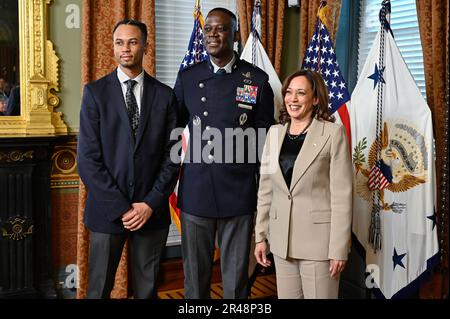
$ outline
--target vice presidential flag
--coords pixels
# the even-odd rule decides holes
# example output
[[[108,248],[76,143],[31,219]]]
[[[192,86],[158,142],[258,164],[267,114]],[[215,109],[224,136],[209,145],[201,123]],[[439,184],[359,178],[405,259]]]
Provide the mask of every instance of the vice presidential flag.
[[[276,121],[278,121],[279,111],[283,103],[282,92],[281,94],[282,84],[271,62],[260,41],[261,29],[261,10],[260,1],[256,0],[253,10],[252,19],[252,26],[251,31],[241,55],[241,59],[245,60],[265,71],[269,77],[269,82],[272,88],[274,95],[274,117]]]
[[[412,291],[416,291],[425,272],[437,262],[438,248],[435,209],[435,175],[433,143],[433,133],[431,113],[397,47],[386,16],[390,11],[390,1],[383,1],[380,17],[381,27],[363,68],[357,84],[351,97],[352,105],[350,112],[352,129],[354,184],[353,231],[365,252],[368,277],[365,282],[369,288],[375,288],[374,292],[378,297],[393,298],[407,297]]]
[[[201,11],[199,0],[197,0],[194,12],[194,25],[186,53],[180,66],[180,71],[189,66],[203,61],[207,59],[208,55],[204,46],[204,37],[203,32],[204,20]],[[180,211],[177,206],[178,180],[174,191],[171,195],[169,199],[170,211],[173,223],[177,226],[178,230],[181,234]],[[182,142],[182,160],[184,157],[188,141],[189,139],[189,131],[187,128],[183,131]]]
[[[351,146],[350,139],[351,135],[350,120],[347,105],[350,100],[350,95],[345,81],[339,67],[336,57],[335,51],[332,44],[332,40],[327,29],[326,8],[326,1],[321,1],[314,32],[304,55],[304,59],[301,68],[315,70],[321,74],[327,87],[329,94],[329,107],[332,114],[337,111],[338,115],[336,119],[342,123],[346,130],[347,137],[349,142],[349,146]]]

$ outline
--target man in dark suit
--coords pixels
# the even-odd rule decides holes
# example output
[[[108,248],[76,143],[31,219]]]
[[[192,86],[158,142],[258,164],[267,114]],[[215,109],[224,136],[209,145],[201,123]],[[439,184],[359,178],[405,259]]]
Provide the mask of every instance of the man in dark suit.
[[[236,16],[225,8],[214,8],[208,14],[204,25],[205,45],[210,59],[185,69],[179,73],[174,90],[178,101],[181,128],[188,124],[190,133],[189,144],[182,170],[178,192],[182,229],[182,248],[185,279],[185,298],[209,298],[211,273],[212,268],[216,233],[221,257],[221,269],[224,298],[247,298],[248,266],[250,241],[253,225],[253,215],[256,210],[256,178],[258,167],[257,147],[258,131],[264,138],[265,132],[273,122],[273,92],[268,81],[268,75],[260,69],[240,59],[233,49],[234,42],[238,40]]]
[[[11,90],[10,95],[7,104],[6,114],[5,115],[11,116],[15,116],[20,115],[20,86],[16,86]]]
[[[7,108],[8,96],[6,92],[6,81],[4,78],[0,77],[0,116],[5,115],[7,115]]]
[[[108,298],[113,287],[115,274],[126,238],[130,238],[132,284],[135,298],[150,298],[156,296],[156,283],[161,255],[165,246],[170,220],[168,197],[173,190],[179,166],[170,161],[170,149],[176,141],[169,141],[170,134],[177,124],[175,96],[170,88],[154,79],[143,70],[142,63],[147,47],[147,29],[144,23],[133,20],[123,20],[116,24],[113,32],[114,46],[114,54],[119,66],[110,74],[85,86],[80,113],[80,129],[78,147],[78,165],[80,177],[89,189],[85,210],[84,223],[91,232],[90,243],[88,298]]]

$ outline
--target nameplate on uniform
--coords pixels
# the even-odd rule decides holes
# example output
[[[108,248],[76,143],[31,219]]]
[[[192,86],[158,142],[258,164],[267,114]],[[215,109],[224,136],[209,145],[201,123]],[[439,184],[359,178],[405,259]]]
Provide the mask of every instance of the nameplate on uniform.
[[[238,87],[237,90],[236,97],[236,101],[241,102],[253,104],[256,104],[257,100],[257,96],[258,88],[257,86],[245,85],[242,87]]]
[[[252,105],[249,105],[240,103],[239,102],[238,107],[250,110],[252,110],[253,106],[252,108]]]

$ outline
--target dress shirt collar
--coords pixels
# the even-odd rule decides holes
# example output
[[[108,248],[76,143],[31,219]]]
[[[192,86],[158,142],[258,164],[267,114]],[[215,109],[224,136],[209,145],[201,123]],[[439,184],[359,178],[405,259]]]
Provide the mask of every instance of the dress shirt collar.
[[[125,82],[130,79],[122,70],[119,65],[119,67],[117,69],[117,74],[119,81],[123,84]],[[142,70],[142,72],[137,76],[132,80],[134,80],[139,83],[136,83],[141,86],[143,85],[144,75],[144,70]]]
[[[223,67],[220,67],[215,64],[212,60],[213,59],[210,59],[211,65],[213,66],[213,70],[215,74],[216,73],[218,69],[222,68],[225,69],[226,73],[230,73],[232,72],[232,68],[236,60],[236,57],[234,53],[233,52],[233,57],[229,63]]]

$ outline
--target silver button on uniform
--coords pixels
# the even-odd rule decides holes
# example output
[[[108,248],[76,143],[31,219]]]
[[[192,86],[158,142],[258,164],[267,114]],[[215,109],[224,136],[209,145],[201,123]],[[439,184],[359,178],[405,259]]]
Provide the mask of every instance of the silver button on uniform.
[[[206,111],[204,111],[203,114],[205,117],[208,116],[209,113]]]
[[[199,83],[199,87],[202,88],[204,88],[204,83]]]
[[[206,97],[202,97],[201,100],[202,102],[206,102]]]
[[[210,126],[206,126],[205,128],[206,130],[210,130]]]

